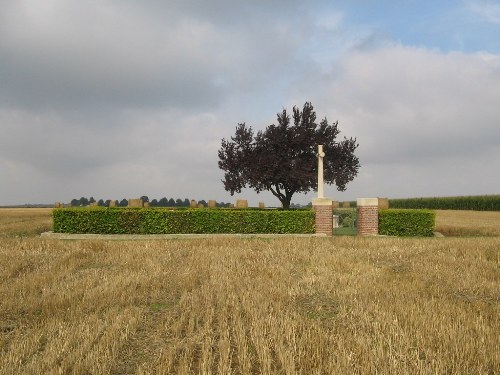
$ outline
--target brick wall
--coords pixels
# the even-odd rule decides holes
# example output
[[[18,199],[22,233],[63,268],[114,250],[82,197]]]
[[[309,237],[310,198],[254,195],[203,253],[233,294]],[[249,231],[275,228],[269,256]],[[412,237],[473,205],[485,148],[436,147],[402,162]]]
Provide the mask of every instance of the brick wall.
[[[317,198],[313,200],[313,208],[315,212],[315,216],[316,234],[323,234],[328,236],[332,236],[333,226],[333,213],[332,200],[328,198]]]
[[[357,206],[357,226],[358,236],[378,235],[378,199],[374,198],[362,198],[358,199]]]

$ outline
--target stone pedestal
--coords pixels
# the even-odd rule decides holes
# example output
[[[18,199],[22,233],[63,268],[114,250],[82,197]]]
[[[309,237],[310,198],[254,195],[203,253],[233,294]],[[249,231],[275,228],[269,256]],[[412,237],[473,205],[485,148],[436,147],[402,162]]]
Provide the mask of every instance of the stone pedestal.
[[[328,198],[314,198],[312,201],[312,205],[315,212],[315,218],[316,234],[323,234],[328,236],[332,236],[333,232],[333,212],[332,199]]]
[[[378,205],[379,209],[389,209],[389,199],[387,198],[378,198]]]
[[[363,236],[378,235],[378,207],[379,205],[378,198],[357,198],[357,226],[358,236]]]
[[[236,202],[236,208],[248,208],[248,201],[243,199],[238,199]]]
[[[128,202],[128,207],[138,208],[142,208],[143,207],[143,203],[142,199],[129,199]]]

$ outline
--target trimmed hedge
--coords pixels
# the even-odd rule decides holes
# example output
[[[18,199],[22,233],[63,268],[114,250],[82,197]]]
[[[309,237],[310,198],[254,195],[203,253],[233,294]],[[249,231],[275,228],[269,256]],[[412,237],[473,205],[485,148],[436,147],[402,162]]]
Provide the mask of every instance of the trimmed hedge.
[[[379,220],[379,235],[402,236],[419,236],[432,237],[435,225],[435,212],[428,210],[417,210],[395,209],[386,209],[382,210],[379,210],[378,216]]]
[[[245,209],[181,209],[149,208],[145,209],[137,208],[109,208],[94,207],[90,208],[62,208],[53,210],[54,232],[59,233],[102,234],[176,234],[225,233],[260,234],[311,233],[315,233],[315,215],[313,210],[267,210]]]
[[[391,209],[392,208],[415,209],[428,209],[451,210],[465,210],[488,211],[500,211],[500,195],[483,195],[481,196],[469,196],[447,197],[410,198],[404,199],[389,199]]]

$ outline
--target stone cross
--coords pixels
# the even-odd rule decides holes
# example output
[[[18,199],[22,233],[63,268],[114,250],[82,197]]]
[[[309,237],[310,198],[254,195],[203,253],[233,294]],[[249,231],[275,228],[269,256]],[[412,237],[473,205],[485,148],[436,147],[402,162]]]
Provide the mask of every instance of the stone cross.
[[[323,159],[325,155],[323,151],[323,145],[318,145],[318,179],[317,186],[318,198],[324,198],[324,191],[323,187],[324,183],[323,172]]]

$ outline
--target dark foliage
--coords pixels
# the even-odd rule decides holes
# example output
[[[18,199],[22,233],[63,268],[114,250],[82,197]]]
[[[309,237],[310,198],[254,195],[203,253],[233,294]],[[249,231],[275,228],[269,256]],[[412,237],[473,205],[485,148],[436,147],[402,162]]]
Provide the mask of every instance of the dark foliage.
[[[219,159],[219,166],[225,173],[223,182],[225,189],[233,195],[248,186],[258,192],[268,190],[279,199],[284,208],[289,208],[292,196],[296,193],[304,193],[317,188],[317,145],[324,144],[324,181],[328,184],[336,184],[338,191],[344,191],[348,182],[352,181],[359,171],[359,161],[354,153],[358,145],[355,138],[336,140],[339,133],[338,122],[329,124],[326,118],[318,124],[316,120],[316,114],[311,103],[305,102],[302,111],[294,106],[292,119],[284,108],[277,116],[277,125],[270,125],[264,131],[260,131],[254,136],[254,131],[243,123],[237,125],[235,135],[229,140],[223,139],[218,153]]]

